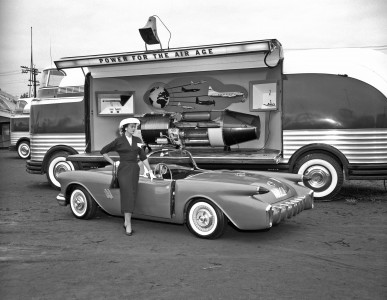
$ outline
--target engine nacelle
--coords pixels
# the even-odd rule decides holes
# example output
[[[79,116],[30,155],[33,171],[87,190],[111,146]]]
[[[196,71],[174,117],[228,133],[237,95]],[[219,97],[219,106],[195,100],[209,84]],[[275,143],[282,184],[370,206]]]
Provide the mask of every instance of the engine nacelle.
[[[143,142],[149,145],[156,144],[170,144],[178,146],[188,146],[193,147],[198,146],[219,147],[230,146],[260,138],[260,117],[226,110],[217,114],[219,115],[214,117],[212,112],[186,112],[179,114],[170,115],[164,114],[165,115],[146,114],[141,119],[141,133]]]

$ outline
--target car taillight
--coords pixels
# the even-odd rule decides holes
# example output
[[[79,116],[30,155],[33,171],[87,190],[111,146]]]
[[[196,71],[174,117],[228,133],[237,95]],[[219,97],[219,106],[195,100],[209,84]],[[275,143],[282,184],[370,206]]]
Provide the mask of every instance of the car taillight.
[[[266,208],[266,221],[268,225],[268,228],[271,228],[273,223],[273,213],[274,213],[271,205],[268,205]]]

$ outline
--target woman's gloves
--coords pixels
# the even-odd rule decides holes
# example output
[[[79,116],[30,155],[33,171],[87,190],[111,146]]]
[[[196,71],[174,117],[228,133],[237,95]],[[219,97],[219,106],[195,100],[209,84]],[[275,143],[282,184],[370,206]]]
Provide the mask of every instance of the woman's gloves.
[[[155,177],[156,179],[155,175],[154,175],[152,170],[151,169],[148,173],[148,176],[152,181]]]
[[[148,169],[144,164],[144,172],[143,176],[151,179],[152,181],[155,177],[156,178],[152,170],[150,169],[149,171]]]

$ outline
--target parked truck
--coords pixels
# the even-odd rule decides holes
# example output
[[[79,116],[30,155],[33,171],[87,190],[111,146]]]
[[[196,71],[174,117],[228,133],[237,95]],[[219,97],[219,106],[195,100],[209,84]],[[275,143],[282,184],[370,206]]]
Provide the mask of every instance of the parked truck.
[[[43,99],[33,102],[31,108],[31,158],[27,163],[27,172],[46,175],[52,186],[58,187],[57,174],[66,170],[83,169],[102,166],[106,163],[99,153],[100,149],[118,135],[118,124],[122,118],[134,116],[141,120],[139,134],[149,151],[167,147],[183,147],[189,149],[200,166],[213,169],[267,170],[308,174],[307,185],[314,190],[316,199],[333,198],[339,191],[345,179],[387,179],[387,59],[384,54],[364,49],[285,51],[278,39],[189,47],[155,51],[144,51],[63,58],[55,62],[57,69],[88,68],[82,93],[58,95],[58,99]]]

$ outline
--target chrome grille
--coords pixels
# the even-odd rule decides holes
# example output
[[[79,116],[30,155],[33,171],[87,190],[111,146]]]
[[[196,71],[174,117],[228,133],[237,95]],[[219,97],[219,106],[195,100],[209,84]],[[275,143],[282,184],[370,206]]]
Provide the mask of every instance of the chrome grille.
[[[291,218],[295,216],[304,210],[313,208],[314,204],[313,193],[312,190],[308,195],[285,200],[272,205],[273,213],[273,225],[275,225],[287,219],[287,218]]]

